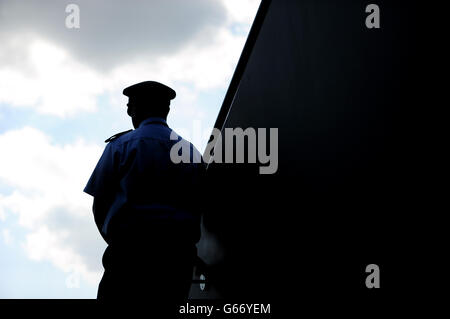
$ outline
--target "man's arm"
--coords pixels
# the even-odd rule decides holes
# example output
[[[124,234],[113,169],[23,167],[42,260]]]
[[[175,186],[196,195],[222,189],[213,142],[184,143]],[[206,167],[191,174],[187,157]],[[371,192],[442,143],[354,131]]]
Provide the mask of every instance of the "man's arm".
[[[95,222],[99,231],[106,242],[105,234],[102,231],[103,225],[108,212],[114,200],[114,186],[116,182],[115,163],[114,149],[111,144],[108,144],[103,153],[94,171],[91,176],[89,181],[84,190],[87,193],[94,197],[92,208]]]
[[[92,209],[93,213],[95,222],[100,233],[105,241],[108,242],[106,238],[106,234],[102,231],[103,225],[105,221],[107,214],[112,203],[112,199],[107,200],[109,199],[102,197],[95,197],[94,196]]]

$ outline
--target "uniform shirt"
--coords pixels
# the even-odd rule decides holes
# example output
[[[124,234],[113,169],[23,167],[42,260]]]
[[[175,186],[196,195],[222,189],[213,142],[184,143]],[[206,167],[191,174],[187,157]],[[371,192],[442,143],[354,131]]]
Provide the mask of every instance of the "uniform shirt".
[[[200,154],[193,145],[180,137],[168,127],[164,119],[151,117],[143,121],[138,128],[115,139],[108,143],[84,190],[94,197],[93,213],[97,226],[104,239],[108,242],[113,232],[112,222],[121,227],[145,227],[150,228],[163,222],[167,223],[199,226],[200,214],[194,203],[200,203],[194,197],[200,193],[201,177],[205,167]],[[189,163],[174,163],[170,154],[172,147],[177,147],[179,153],[189,151]],[[183,148],[178,147],[183,144]]]

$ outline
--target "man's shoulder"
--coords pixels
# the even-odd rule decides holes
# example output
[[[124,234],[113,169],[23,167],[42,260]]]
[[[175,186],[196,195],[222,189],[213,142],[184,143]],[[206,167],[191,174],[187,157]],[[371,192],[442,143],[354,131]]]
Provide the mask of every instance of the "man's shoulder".
[[[117,133],[105,140],[105,143],[109,143],[115,141],[120,138],[120,137],[133,131],[132,129],[129,130]]]

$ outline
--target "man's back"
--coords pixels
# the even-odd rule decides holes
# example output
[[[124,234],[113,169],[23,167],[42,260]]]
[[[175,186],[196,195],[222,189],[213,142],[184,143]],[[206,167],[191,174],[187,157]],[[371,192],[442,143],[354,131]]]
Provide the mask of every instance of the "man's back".
[[[199,224],[200,212],[194,206],[195,201],[194,197],[198,194],[204,167],[202,163],[197,163],[201,157],[198,151],[191,144],[177,136],[165,123],[164,119],[156,118],[148,118],[141,123],[137,129],[119,137],[108,144],[85,190],[96,198],[103,198],[110,203],[109,208],[96,212],[96,220],[103,221],[99,227],[104,235],[108,239],[118,235],[125,230],[134,232],[155,229],[161,230],[166,225],[170,224],[172,229],[176,229],[175,225]],[[180,142],[190,146],[190,163],[175,163],[171,160],[170,151],[175,144]],[[192,240],[198,240],[199,231],[196,226],[191,232]],[[186,236],[180,240],[187,241]]]

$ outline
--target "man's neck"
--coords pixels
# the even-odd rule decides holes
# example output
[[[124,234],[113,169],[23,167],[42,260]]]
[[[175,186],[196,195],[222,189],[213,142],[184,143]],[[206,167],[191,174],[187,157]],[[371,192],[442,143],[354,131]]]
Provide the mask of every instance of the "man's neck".
[[[140,122],[137,127],[141,127],[143,125],[147,124],[151,122],[158,122],[162,123],[167,124],[166,122],[166,118],[161,117],[157,117],[153,116],[140,121]]]

